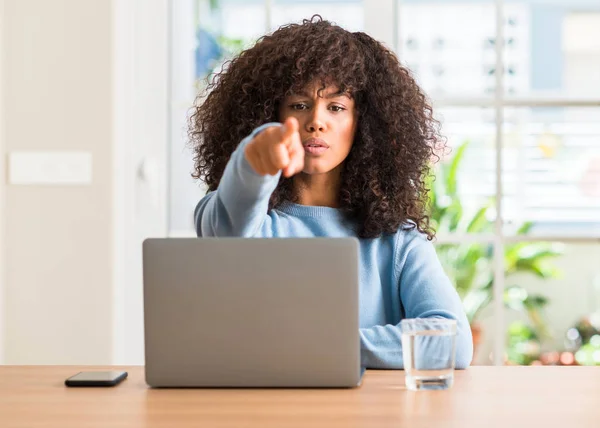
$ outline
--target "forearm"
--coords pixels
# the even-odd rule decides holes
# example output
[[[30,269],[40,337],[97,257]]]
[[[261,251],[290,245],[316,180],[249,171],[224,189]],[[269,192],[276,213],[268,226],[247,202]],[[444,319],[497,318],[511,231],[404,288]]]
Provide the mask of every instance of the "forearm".
[[[404,365],[400,325],[386,325],[360,329],[361,351],[361,363],[363,367],[379,369],[403,369]],[[455,365],[457,369],[466,369],[470,364],[473,352],[471,331],[469,325],[454,314],[444,311],[436,311],[428,314],[424,313],[417,318],[436,318],[457,319],[457,324]],[[443,349],[447,344],[432,342],[428,352],[432,358],[449,350]]]
[[[402,350],[400,326],[388,324],[389,325],[381,325],[368,328],[360,328],[361,354],[361,366],[373,369],[404,369]]]
[[[217,190],[204,197],[197,206],[195,212],[195,223],[198,237],[221,236],[253,237],[260,228],[267,216],[269,200],[278,183],[281,172],[273,176],[269,175],[261,176],[254,171],[245,157],[244,148],[259,131],[275,124],[267,124],[258,128],[239,145],[232,155],[225,169]]]

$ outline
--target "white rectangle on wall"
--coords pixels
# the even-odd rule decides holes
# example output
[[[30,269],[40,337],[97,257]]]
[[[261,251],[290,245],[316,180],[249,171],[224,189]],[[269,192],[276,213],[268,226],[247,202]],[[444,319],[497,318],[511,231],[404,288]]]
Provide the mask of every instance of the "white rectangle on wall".
[[[9,153],[8,160],[8,183],[14,185],[89,185],[92,181],[92,154],[88,152],[56,151],[19,151]]]

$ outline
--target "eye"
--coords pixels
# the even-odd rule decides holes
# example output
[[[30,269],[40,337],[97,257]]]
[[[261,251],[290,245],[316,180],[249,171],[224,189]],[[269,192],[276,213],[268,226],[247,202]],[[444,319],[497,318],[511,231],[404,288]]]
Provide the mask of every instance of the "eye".
[[[291,104],[290,107],[294,110],[299,110],[297,111],[305,110],[309,107],[305,104],[301,103],[294,103],[296,104]]]
[[[335,112],[340,112],[346,109],[342,107],[337,105],[333,105],[329,107],[331,108],[330,109]]]

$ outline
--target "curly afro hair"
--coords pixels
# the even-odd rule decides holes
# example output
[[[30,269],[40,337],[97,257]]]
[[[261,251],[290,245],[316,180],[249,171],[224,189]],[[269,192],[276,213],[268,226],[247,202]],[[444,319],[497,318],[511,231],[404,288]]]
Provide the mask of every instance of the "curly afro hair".
[[[408,70],[400,64],[394,53],[365,33],[348,31],[316,16],[299,24],[284,25],[270,35],[262,36],[254,46],[242,52],[229,62],[208,82],[207,94],[200,94],[196,100],[190,120],[189,136],[194,152],[195,170],[193,176],[206,182],[209,191],[216,190],[228,160],[242,139],[263,122],[278,121],[279,104],[292,91],[297,92],[313,81],[337,85],[339,89],[348,91],[354,99],[358,115],[358,124],[352,148],[344,164],[338,205],[357,226],[357,235],[365,239],[398,232],[398,228],[417,229],[431,240],[435,235],[428,214],[428,189],[426,184],[432,162],[440,159],[436,152],[446,144],[439,133],[439,122],[433,118],[431,105]],[[269,209],[276,207],[285,200],[296,201],[291,179],[282,177],[270,200]]]

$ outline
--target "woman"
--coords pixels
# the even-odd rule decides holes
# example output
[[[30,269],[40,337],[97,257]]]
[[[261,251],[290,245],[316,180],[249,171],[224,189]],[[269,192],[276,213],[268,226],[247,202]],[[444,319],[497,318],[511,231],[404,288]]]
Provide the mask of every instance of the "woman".
[[[362,365],[368,368],[403,368],[400,322],[403,318],[438,317],[456,319],[458,324],[456,368],[467,368],[472,358],[471,331],[459,298],[440,264],[431,241],[434,236],[426,210],[427,192],[425,181],[430,164],[443,144],[429,104],[407,69],[400,65],[395,55],[364,32],[351,33],[317,17],[299,24],[285,25],[241,53],[210,83],[208,96],[197,104],[191,120],[190,137],[195,149],[195,177],[206,181],[209,191],[195,209],[197,236],[280,237],[358,237],[360,241],[360,329]]]

